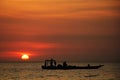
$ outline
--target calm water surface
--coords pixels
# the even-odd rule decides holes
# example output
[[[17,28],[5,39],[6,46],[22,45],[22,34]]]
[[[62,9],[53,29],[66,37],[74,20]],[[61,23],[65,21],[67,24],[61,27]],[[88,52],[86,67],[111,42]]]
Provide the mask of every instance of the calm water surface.
[[[120,80],[120,63],[103,63],[102,64],[106,65],[101,68],[96,70],[42,70],[41,67],[42,64],[40,63],[0,63],[0,80]],[[87,65],[87,63],[70,63],[68,64],[75,65]],[[97,65],[102,63],[91,63],[93,65]]]

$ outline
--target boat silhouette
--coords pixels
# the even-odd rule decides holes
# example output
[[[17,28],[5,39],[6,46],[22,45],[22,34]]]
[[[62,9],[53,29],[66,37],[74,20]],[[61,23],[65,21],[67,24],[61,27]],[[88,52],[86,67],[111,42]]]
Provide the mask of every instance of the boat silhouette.
[[[76,66],[68,65],[64,60],[63,64],[60,64],[56,65],[56,61],[52,59],[50,60],[45,60],[45,62],[43,66],[42,64],[42,69],[55,70],[60,70],[58,69],[62,70],[75,69],[98,69],[103,66],[105,65],[100,65],[92,66],[89,64],[86,66]]]

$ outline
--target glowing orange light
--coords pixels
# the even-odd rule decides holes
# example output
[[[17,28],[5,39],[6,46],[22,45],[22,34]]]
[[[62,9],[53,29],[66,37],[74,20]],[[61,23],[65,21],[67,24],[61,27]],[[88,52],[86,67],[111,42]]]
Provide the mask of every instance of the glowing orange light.
[[[21,57],[22,60],[29,60],[29,55],[25,54],[24,53]]]

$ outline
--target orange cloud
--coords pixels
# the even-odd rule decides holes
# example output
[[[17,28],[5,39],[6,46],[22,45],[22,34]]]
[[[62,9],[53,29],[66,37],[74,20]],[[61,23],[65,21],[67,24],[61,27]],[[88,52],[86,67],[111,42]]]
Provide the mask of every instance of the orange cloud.
[[[59,1],[53,0],[43,0],[45,1],[37,0],[5,0],[1,2],[1,6],[0,10],[1,8],[0,15],[2,15],[11,16],[21,18],[33,18],[50,17],[66,17],[68,18],[72,16],[72,18],[85,18],[100,17],[100,15],[105,16],[120,16],[117,11],[120,9],[118,9],[120,2],[116,0],[114,1],[111,0],[109,1],[104,0],[106,1],[101,0],[103,1],[88,1],[90,0],[85,1],[75,0],[76,1],[70,0],[71,1],[63,0],[57,0]],[[93,17],[90,17],[91,16]]]
[[[30,42],[4,42],[0,43],[1,44],[0,47],[12,48],[12,49],[16,48],[15,49],[17,48],[25,50],[24,49],[24,48],[31,49],[47,49],[52,48],[56,48],[60,45],[53,43],[44,43]]]

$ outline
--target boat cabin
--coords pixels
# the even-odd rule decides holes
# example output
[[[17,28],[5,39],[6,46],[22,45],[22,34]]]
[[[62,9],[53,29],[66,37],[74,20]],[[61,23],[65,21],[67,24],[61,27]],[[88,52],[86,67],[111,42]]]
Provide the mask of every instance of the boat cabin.
[[[56,66],[56,61],[52,59],[48,60],[45,60],[45,62],[44,66],[47,67],[49,66],[52,67]]]

